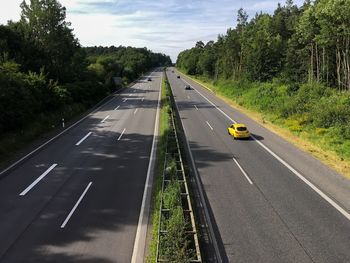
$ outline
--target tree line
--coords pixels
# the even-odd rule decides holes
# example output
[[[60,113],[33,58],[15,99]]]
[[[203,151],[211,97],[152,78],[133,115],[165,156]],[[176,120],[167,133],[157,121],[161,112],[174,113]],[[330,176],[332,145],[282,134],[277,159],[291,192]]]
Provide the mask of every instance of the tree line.
[[[139,74],[147,71],[154,67],[169,66],[172,64],[170,57],[163,54],[152,52],[146,48],[137,48],[120,46],[118,47],[112,46],[108,47],[86,47],[84,49],[87,54],[89,63],[89,68],[98,74],[99,77],[107,81],[106,85],[111,85],[111,75],[122,77],[125,82],[130,82],[139,76]]]
[[[350,160],[350,66],[349,62],[350,20],[350,0],[323,0],[307,1],[298,8],[291,0],[287,0],[284,6],[279,4],[273,14],[258,13],[249,22],[246,12],[242,9],[238,10],[237,27],[228,29],[225,35],[219,35],[217,41],[210,41],[205,44],[201,41],[197,42],[196,46],[180,53],[176,63],[177,67],[207,83],[216,93],[228,98],[245,107],[260,113],[265,120],[287,129],[296,134],[306,138],[327,150],[331,150],[339,156],[341,160]]]
[[[238,11],[236,27],[228,29],[225,35],[219,35],[217,41],[210,41],[205,44],[201,41],[197,42],[195,47],[180,53],[177,60],[177,66],[185,70],[190,74],[205,75],[212,79],[224,78],[237,80],[242,78],[254,81],[269,81],[277,78],[289,83],[297,83],[314,82],[321,83],[339,90],[350,90],[350,0],[306,0],[303,5],[299,7],[293,4],[293,0],[287,0],[284,6],[279,4],[273,14],[257,13],[249,22],[247,13],[242,9]]]
[[[47,127],[56,124],[58,119],[71,117],[85,110],[110,93],[115,90],[111,78],[115,76],[122,77],[126,83],[132,81],[142,73],[154,67],[171,64],[170,58],[163,54],[156,54],[145,48],[119,47],[95,47],[83,48],[74,34],[70,23],[66,21],[66,9],[56,0],[31,0],[27,4],[24,0],[21,4],[21,16],[18,22],[9,21],[6,25],[0,25],[0,134],[21,130],[34,122],[40,122]]]

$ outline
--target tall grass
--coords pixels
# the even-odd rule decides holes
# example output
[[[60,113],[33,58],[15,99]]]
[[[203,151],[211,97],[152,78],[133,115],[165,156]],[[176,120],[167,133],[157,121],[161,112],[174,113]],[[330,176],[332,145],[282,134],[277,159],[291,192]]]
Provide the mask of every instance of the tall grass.
[[[152,239],[149,248],[149,253],[146,260],[148,262],[156,262],[157,256],[157,246],[160,259],[165,259],[169,262],[190,262],[191,258],[194,258],[195,253],[191,246],[186,230],[188,227],[188,223],[184,216],[181,198],[181,188],[177,178],[176,159],[170,154],[178,151],[176,140],[172,137],[168,137],[168,134],[171,129],[169,125],[171,110],[171,103],[168,97],[170,94],[170,85],[165,77],[162,84],[162,100],[160,116],[160,138],[157,151],[156,176],[153,193],[152,212]],[[163,171],[168,181],[164,185],[163,193],[162,190],[162,185]],[[166,213],[164,212],[161,214],[159,209],[162,202],[162,208],[170,210]],[[158,233],[159,228],[165,232]],[[165,159],[166,152],[169,153]]]
[[[152,224],[152,239],[149,246],[149,254],[147,257],[147,262],[152,263],[156,261],[157,246],[158,236],[158,225],[160,214],[159,208],[162,196],[161,197],[162,177],[165,159],[167,140],[169,129],[169,117],[168,112],[170,108],[170,103],[167,98],[168,94],[167,83],[165,78],[163,78],[161,93],[161,106],[160,111],[159,134],[159,138],[157,150],[156,172],[153,189],[151,220]]]

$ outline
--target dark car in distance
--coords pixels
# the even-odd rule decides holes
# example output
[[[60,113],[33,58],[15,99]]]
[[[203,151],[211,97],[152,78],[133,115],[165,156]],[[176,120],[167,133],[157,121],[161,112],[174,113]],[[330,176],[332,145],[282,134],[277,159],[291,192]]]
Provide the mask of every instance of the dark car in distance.
[[[147,81],[148,79],[148,81],[152,81],[151,77],[148,77]]]
[[[180,77],[178,74],[177,78],[179,79]]]
[[[185,90],[191,90],[191,86],[190,85],[186,85],[185,88]]]

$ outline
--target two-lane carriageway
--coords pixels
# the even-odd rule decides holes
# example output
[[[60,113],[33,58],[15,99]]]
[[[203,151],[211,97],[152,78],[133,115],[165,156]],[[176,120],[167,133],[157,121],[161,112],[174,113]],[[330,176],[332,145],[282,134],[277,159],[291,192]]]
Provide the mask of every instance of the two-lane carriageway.
[[[152,179],[152,162],[154,161],[155,141],[158,125],[157,120],[162,72],[157,70],[149,74],[153,81],[147,81],[147,75],[114,96],[101,106],[78,123],[8,171],[0,181],[0,262],[102,262],[136,262],[143,255],[145,232]]]
[[[350,186],[349,182],[326,167],[309,155],[299,150],[238,111],[231,107],[201,86],[173,69],[168,69],[167,74],[194,162],[196,173],[204,194],[204,205],[211,222],[212,234],[216,240],[219,257],[225,262],[350,262],[350,218],[349,214],[350,196]],[[246,123],[254,136],[249,140],[235,140],[228,135],[227,128],[234,122]],[[184,89],[187,84],[192,85],[192,90]]]

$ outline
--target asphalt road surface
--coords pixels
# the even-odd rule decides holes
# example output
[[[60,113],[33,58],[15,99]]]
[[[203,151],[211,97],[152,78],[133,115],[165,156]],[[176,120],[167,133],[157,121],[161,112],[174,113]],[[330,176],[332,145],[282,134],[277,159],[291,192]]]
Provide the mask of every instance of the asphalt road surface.
[[[146,76],[130,87],[115,95],[103,105],[74,127],[10,170],[0,182],[0,262],[66,262],[98,262],[102,263],[117,262],[131,262],[133,256],[133,261],[138,263],[136,253],[142,252],[142,231],[137,235],[139,240],[135,240],[139,220],[146,180],[149,174],[151,150],[153,143],[162,71],[151,72],[152,81],[148,81]],[[141,209],[147,211],[147,205]]]
[[[206,206],[209,212],[222,261],[227,262],[350,262],[350,182],[334,172],[306,153],[301,151],[236,110],[196,83],[185,77],[177,78],[180,74],[168,68],[167,73],[194,161],[207,201]],[[245,123],[255,137],[248,140],[234,140],[227,134],[227,128],[235,121]],[[190,84],[193,90],[185,90],[185,84]]]

